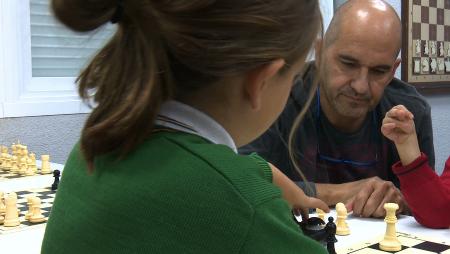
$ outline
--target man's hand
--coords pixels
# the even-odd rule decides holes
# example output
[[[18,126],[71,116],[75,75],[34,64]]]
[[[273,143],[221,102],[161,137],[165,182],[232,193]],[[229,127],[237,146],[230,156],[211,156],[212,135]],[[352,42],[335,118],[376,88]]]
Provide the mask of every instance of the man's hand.
[[[349,212],[352,211],[355,216],[368,217],[381,217],[385,216],[384,203],[397,203],[399,207],[398,213],[408,210],[407,205],[400,191],[392,182],[383,180],[378,177],[372,177],[363,182],[359,191],[345,203]]]

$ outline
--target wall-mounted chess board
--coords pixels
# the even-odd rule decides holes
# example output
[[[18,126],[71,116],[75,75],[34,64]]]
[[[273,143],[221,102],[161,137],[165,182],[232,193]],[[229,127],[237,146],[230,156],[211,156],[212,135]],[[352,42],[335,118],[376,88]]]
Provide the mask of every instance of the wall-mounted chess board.
[[[420,88],[439,87],[450,87],[450,0],[402,0],[403,43],[402,52],[402,79]]]
[[[32,189],[21,191],[16,191],[17,197],[17,207],[19,211],[19,215],[20,225],[15,227],[5,227],[4,225],[0,225],[0,235],[19,231],[24,230],[30,227],[37,226],[43,226],[46,222],[51,210],[56,193],[49,188],[35,188],[37,189]],[[41,199],[41,213],[47,219],[43,222],[37,223],[31,223],[25,219],[25,214],[28,212],[27,197],[30,193]]]
[[[379,243],[383,238],[383,236],[378,237],[373,239],[369,241],[363,242],[347,248],[337,250],[337,254],[386,254],[390,253],[415,254],[431,254],[433,253],[450,254],[450,243],[441,241],[441,242],[434,241],[430,239],[419,237],[404,233],[397,233],[398,240],[402,243],[402,250],[394,252],[390,252],[384,251],[379,248]]]

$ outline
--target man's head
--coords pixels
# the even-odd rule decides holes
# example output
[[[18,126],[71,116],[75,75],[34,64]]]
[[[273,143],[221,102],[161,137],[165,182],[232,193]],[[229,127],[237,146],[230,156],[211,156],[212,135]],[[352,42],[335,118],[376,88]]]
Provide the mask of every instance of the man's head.
[[[379,102],[383,94],[384,89],[392,79],[400,61],[397,57],[401,46],[401,21],[393,8],[382,0],[350,0],[338,9],[325,35],[322,48],[318,47],[316,52],[321,55],[316,63],[321,71],[321,97],[323,109],[329,120],[347,118],[364,119],[368,111],[373,109]]]

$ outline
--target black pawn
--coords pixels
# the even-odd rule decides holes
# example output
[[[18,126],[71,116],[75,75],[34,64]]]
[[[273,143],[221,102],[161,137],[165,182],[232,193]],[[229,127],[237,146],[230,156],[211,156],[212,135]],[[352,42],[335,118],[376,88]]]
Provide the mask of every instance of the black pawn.
[[[54,182],[51,186],[51,190],[54,191],[56,191],[58,187],[59,184],[60,172],[59,170],[54,170],[53,172]]]
[[[336,224],[332,221],[334,221],[334,218],[330,216],[329,218],[328,216],[328,222],[325,227],[325,230],[327,234],[326,243],[327,241],[327,250],[329,254],[336,254],[334,243],[338,241],[337,240],[335,236],[337,228],[336,229]]]

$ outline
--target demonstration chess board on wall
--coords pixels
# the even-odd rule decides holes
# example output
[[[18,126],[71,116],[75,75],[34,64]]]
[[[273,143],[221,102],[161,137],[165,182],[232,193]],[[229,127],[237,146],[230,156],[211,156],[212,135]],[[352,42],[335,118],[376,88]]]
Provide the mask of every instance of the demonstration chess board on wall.
[[[420,88],[435,87],[450,87],[450,0],[402,0],[403,43],[402,54],[402,79]]]
[[[16,191],[17,197],[17,207],[19,211],[19,215],[20,225],[15,227],[5,227],[4,225],[0,225],[0,235],[19,231],[24,230],[28,228],[45,224],[47,220],[51,210],[56,193],[56,191],[53,191],[49,188],[35,188],[37,189],[32,189],[20,191]],[[40,205],[42,215],[47,219],[42,222],[36,223],[32,223],[26,220],[25,216],[28,211],[27,196],[31,194],[41,199],[41,207]]]
[[[338,254],[383,254],[393,253],[412,254],[431,254],[433,253],[450,254],[450,242],[437,242],[430,239],[427,239],[404,233],[398,232],[397,236],[402,245],[402,249],[396,252],[392,252],[384,251],[379,248],[379,242],[384,238],[381,236],[372,240],[357,244],[348,248],[340,249],[336,250]]]

